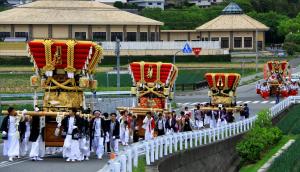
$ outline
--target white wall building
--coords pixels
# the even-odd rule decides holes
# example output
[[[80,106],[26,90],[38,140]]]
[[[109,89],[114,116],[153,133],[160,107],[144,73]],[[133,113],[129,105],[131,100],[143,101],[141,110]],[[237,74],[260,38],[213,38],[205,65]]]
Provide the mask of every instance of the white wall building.
[[[189,3],[194,4],[200,7],[207,7],[212,5],[213,4],[220,3],[224,1],[222,0],[189,0]]]
[[[127,2],[132,3],[134,3],[141,7],[155,8],[159,8],[164,9],[165,1],[166,0],[131,0]]]
[[[113,4],[118,1],[123,3],[127,3],[127,0],[94,0],[94,1],[103,3],[108,4]]]

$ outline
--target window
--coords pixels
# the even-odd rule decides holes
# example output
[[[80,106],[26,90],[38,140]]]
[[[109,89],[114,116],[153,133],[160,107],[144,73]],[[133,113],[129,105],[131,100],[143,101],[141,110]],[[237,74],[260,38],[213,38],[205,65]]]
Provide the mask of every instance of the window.
[[[157,5],[161,5],[161,2],[158,2]]]
[[[86,32],[75,32],[75,39],[78,40],[86,40]]]
[[[106,32],[93,32],[93,40],[96,41],[106,41]]]
[[[229,48],[229,38],[227,37],[222,37],[221,40],[221,48]]]
[[[26,38],[27,40],[28,36],[28,32],[15,32],[15,37],[19,37]]]
[[[234,48],[242,48],[242,37],[234,37]]]
[[[0,32],[0,41],[3,41],[6,37],[10,37],[10,32]]]
[[[127,41],[136,41],[136,32],[127,32]]]
[[[201,41],[208,41],[208,37],[202,37]]]
[[[219,41],[219,37],[213,37],[212,36],[211,41]]]
[[[252,37],[244,37],[244,47],[247,48],[252,48]]]
[[[148,41],[147,32],[140,32],[140,41]]]
[[[155,32],[151,32],[150,39],[150,41],[155,41]]]
[[[116,41],[116,37],[117,38],[121,41],[123,41],[123,32],[111,32],[111,41]]]
[[[152,5],[152,2],[149,2],[148,5]]]

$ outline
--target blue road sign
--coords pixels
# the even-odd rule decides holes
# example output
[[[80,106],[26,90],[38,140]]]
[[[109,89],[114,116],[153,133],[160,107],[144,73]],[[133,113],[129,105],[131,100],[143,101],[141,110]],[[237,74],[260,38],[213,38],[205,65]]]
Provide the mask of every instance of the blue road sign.
[[[184,53],[192,53],[192,50],[189,44],[187,43],[186,43],[183,48],[182,51]]]

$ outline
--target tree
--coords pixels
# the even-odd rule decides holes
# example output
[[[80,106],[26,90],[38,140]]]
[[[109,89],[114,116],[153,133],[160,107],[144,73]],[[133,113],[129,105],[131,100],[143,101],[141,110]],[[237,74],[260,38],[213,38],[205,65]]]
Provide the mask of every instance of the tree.
[[[284,41],[284,37],[285,35],[280,34],[278,30],[278,25],[283,21],[289,20],[288,19],[288,17],[286,16],[273,11],[269,11],[271,12],[264,13],[252,12],[248,13],[248,15],[261,22],[267,26],[270,27],[270,30],[266,32],[266,42],[269,43],[281,43]]]
[[[121,1],[118,1],[114,2],[113,6],[117,8],[121,9],[125,6],[124,5]]]
[[[5,0],[0,0],[0,9],[1,7],[1,6],[5,4],[6,3],[8,2]]]

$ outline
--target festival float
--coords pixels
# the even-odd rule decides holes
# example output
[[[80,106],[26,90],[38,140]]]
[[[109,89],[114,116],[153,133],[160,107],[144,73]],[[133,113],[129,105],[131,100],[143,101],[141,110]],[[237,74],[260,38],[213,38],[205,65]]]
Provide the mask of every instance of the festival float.
[[[277,90],[280,90],[280,93],[282,97],[288,97],[289,95],[288,87],[290,86],[290,67],[288,62],[286,61],[279,61],[275,60],[273,61],[269,61],[265,64],[264,71],[264,76],[265,82],[262,84],[260,93],[263,98],[267,98],[272,95],[275,95]]]
[[[206,81],[207,79],[209,89],[208,94],[209,99],[210,97],[210,102],[208,106],[205,106],[201,107],[203,111],[204,110],[218,110],[219,107],[225,107],[227,111],[239,111],[240,106],[236,106],[236,90],[239,84],[240,78],[241,78],[240,74],[234,73],[206,73],[205,75]]]
[[[55,40],[47,39],[45,40],[35,40],[28,42],[28,50],[31,61],[34,65],[35,74],[30,79],[30,85],[36,89],[41,88],[44,92],[43,99],[43,103],[40,111],[27,111],[22,114],[33,116],[40,116],[41,123],[45,128],[45,145],[48,147],[58,147],[63,146],[63,138],[59,136],[54,135],[57,124],[61,122],[64,116],[67,115],[69,110],[76,107],[79,111],[80,115],[85,115],[90,116],[87,114],[83,114],[83,110],[86,109],[84,94],[84,90],[96,90],[97,86],[97,80],[94,80],[93,78],[97,65],[101,59],[103,51],[101,47],[95,43],[88,41],[62,40]],[[37,105],[37,100],[35,95],[34,105]]]
[[[145,117],[146,112],[151,112],[156,113],[160,112],[163,113],[170,112],[171,108],[167,100],[172,100],[174,96],[174,84],[178,74],[178,70],[176,66],[170,63],[163,63],[159,62],[155,63],[151,62],[145,62],[134,62],[129,65],[129,70],[131,74],[133,82],[133,87],[131,87],[131,94],[136,97],[133,107],[118,107],[117,110],[122,111],[126,110],[131,113],[137,116],[137,122],[139,129],[139,134],[141,137],[144,136],[144,129],[142,129],[142,122]]]

